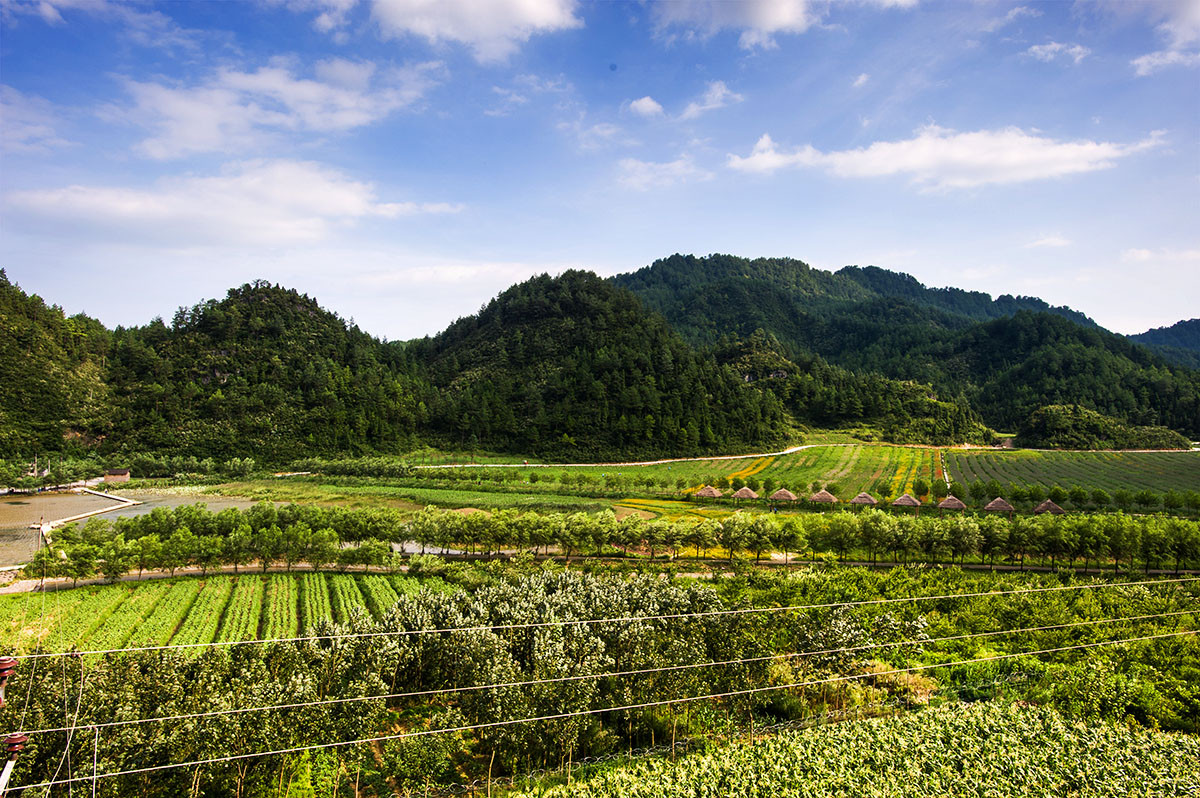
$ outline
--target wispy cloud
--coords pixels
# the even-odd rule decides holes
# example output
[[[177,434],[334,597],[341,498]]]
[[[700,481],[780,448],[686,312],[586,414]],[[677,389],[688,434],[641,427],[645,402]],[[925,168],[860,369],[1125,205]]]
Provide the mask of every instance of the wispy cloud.
[[[994,32],[1010,24],[1023,17],[1034,18],[1042,16],[1042,12],[1026,6],[1018,6],[1011,9],[1003,16],[990,20],[982,26],[982,30],[989,33]]]
[[[870,78],[870,75],[866,73],[860,73],[857,77],[852,84],[854,88],[859,88],[867,84]]]
[[[701,98],[688,104],[680,116],[681,121],[694,119],[709,111],[718,109],[743,100],[743,96],[730,90],[723,81],[714,81],[709,83],[705,92]]]
[[[680,183],[709,180],[713,177],[712,173],[697,166],[689,155],[684,154],[678,159],[668,162],[650,162],[630,158],[622,159],[618,164],[620,172],[619,181],[622,185],[635,190],[641,191],[672,186]]]
[[[1073,244],[1071,240],[1059,235],[1049,235],[1027,243],[1023,247],[1027,249],[1042,248],[1060,248],[1069,246]]]
[[[73,144],[56,133],[59,121],[52,105],[44,99],[24,94],[9,86],[0,86],[0,145],[4,151],[14,153],[43,153]]]
[[[1078,44],[1068,44],[1052,41],[1045,44],[1032,46],[1025,52],[1029,57],[1045,62],[1051,62],[1061,57],[1069,58],[1076,64],[1080,63],[1084,58],[1090,54],[1090,49]]]
[[[114,120],[133,121],[155,132],[138,146],[144,154],[161,160],[198,152],[240,152],[264,146],[280,134],[338,132],[370,124],[418,101],[445,74],[443,66],[435,62],[381,70],[374,64],[337,58],[316,63],[311,78],[297,76],[287,58],[253,71],[222,69],[208,81],[198,86],[174,86],[130,80],[125,84],[134,101],[132,108],[110,108],[107,115]]]
[[[284,160],[258,160],[228,164],[219,175],[166,178],[149,188],[73,185],[61,188],[18,191],[5,196],[7,212],[31,221],[91,230],[91,235],[175,246],[284,245],[326,240],[335,229],[367,218],[394,218],[418,214],[456,213],[462,206],[443,202],[380,202],[373,186],[316,163]]]
[[[1145,77],[1168,67],[1190,67],[1200,65],[1200,50],[1197,46],[1200,42],[1200,3],[1195,0],[1144,0],[1140,3],[1131,4],[1132,9],[1148,16],[1159,23],[1156,29],[1166,44],[1166,48],[1137,57],[1130,62],[1138,76]]]
[[[748,156],[728,155],[727,166],[738,171],[769,174],[785,168],[821,168],[839,177],[858,177],[909,176],[915,185],[927,190],[942,190],[1015,183],[1052,178],[1110,168],[1121,158],[1160,145],[1163,134],[1158,130],[1140,142],[1127,145],[1086,140],[1061,141],[1012,127],[995,130],[960,132],[932,125],[919,129],[913,138],[897,141],[880,141],[862,149],[822,152],[808,145],[788,151],[782,149],[767,135],[762,136]]]

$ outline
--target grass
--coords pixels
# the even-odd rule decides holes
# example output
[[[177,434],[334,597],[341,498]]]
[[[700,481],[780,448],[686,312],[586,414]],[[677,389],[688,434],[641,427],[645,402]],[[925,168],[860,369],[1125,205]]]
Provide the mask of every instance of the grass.
[[[1184,491],[1200,489],[1200,452],[1061,452],[946,450],[947,466],[952,478],[964,482],[996,480],[1003,484],[1013,483],[1025,485],[1100,488],[1110,492],[1117,489],[1165,491],[1170,490]]]

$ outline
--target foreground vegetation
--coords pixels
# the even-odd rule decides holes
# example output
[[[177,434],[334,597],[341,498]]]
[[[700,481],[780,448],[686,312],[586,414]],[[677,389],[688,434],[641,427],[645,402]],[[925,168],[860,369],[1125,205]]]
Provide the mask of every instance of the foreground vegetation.
[[[817,798],[821,796],[868,795],[884,798],[923,798],[927,796],[987,796],[994,798],[1085,795],[1100,798],[1123,798],[1130,795],[1164,796],[1185,794],[1200,785],[1195,763],[1200,760],[1200,738],[1098,722],[1074,723],[1050,708],[999,702],[932,709],[900,717],[856,721],[749,741],[674,762],[660,758],[630,766],[616,766],[572,785],[535,789],[518,794],[524,798],[686,798],[718,794],[732,798]]]
[[[1006,690],[1009,697],[1051,706],[1084,719],[1118,721],[1200,732],[1200,643],[1193,633],[1200,592],[1190,583],[991,595],[981,593],[1082,584],[1062,576],[998,575],[947,570],[805,570],[784,575],[753,573],[704,585],[652,576],[590,575],[525,564],[477,568],[472,589],[401,596],[379,619],[354,609],[343,626],[320,620],[313,629],[321,634],[362,633],[360,637],[302,643],[266,643],[197,651],[134,653],[22,663],[0,716],[0,726],[13,727],[28,698],[27,729],[63,729],[34,735],[17,766],[18,785],[68,776],[84,779],[121,770],[311,745],[312,751],[98,780],[97,795],[176,796],[198,786],[206,796],[277,796],[280,782],[323,796],[421,795],[439,785],[505,777],[675,740],[685,746],[852,707],[867,714],[898,701],[918,705],[945,688],[972,698],[972,686],[1020,675]],[[280,703],[304,706],[161,723],[121,725],[122,721]],[[942,598],[877,605],[802,607],[874,597],[923,597]],[[1174,637],[1035,655],[1031,652],[1163,634]],[[383,737],[371,746],[320,747],[332,741]],[[116,721],[97,736],[68,730]],[[674,701],[761,688],[723,699]],[[721,614],[723,610],[783,607],[797,609]],[[1075,766],[1059,760],[1057,775],[1075,773]],[[415,631],[460,628],[464,631],[414,635]],[[968,740],[981,719],[961,726]],[[634,618],[620,623],[591,623],[608,617]],[[572,717],[509,723],[565,713]],[[655,704],[636,710],[609,710],[641,703]],[[1104,621],[1165,614],[1116,624]],[[920,666],[913,674],[888,673]],[[951,718],[944,739],[957,727]]]

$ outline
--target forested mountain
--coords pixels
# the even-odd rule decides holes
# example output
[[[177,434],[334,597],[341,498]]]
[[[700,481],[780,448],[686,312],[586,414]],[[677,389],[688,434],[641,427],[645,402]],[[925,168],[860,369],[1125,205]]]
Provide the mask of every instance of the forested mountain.
[[[939,396],[962,397],[993,428],[1015,430],[1038,407],[1055,404],[1077,404],[1134,425],[1161,425],[1193,435],[1200,433],[1200,373],[1167,362],[1147,349],[1100,328],[1083,315],[1066,308],[1054,308],[1037,299],[1004,296],[992,301],[986,294],[948,289],[928,289],[912,278],[873,268],[848,267],[832,274],[789,259],[750,260],[723,255],[700,258],[677,255],[612,280],[634,291],[652,308],[660,311],[686,338],[698,344],[716,341],[726,333],[748,338],[758,328],[776,336],[788,358],[816,355],[858,374],[874,373],[930,385]]]
[[[507,289],[478,314],[456,322],[440,335],[412,344],[412,356],[425,364],[430,381],[440,389],[430,408],[431,429],[457,444],[580,457],[673,455],[733,450],[783,439],[784,413],[775,395],[750,388],[739,374],[686,345],[661,317],[648,313],[634,295],[585,271],[570,271],[555,279],[544,275]]]
[[[1128,336],[1129,339],[1149,348],[1171,362],[1192,368],[1200,368],[1200,319],[1192,319],[1178,322],[1170,327],[1156,328],[1140,334]]]
[[[143,327],[113,331],[108,377],[114,399],[112,431],[118,445],[142,450],[181,452],[201,457],[254,456],[274,462],[308,451],[400,450],[412,445],[421,417],[420,403],[424,390],[402,345],[382,343],[319,306],[312,298],[259,281],[230,291],[225,299],[208,301],[178,312],[168,326],[160,318]]]
[[[822,272],[795,260],[673,257],[634,273],[605,281],[583,270],[533,278],[502,293],[480,311],[430,338],[404,343],[377,340],[299,293],[258,281],[144,326],[107,331],[97,320],[66,314],[0,277],[0,458],[77,448],[281,462],[312,454],[405,451],[424,444],[586,460],[717,453],[768,446],[792,437],[797,427],[849,427],[868,438],[930,443],[991,442],[994,428],[1025,431],[1028,440],[1167,440],[1171,436],[1134,427],[1163,427],[1200,435],[1200,372],[1169,364],[1140,344],[1106,332],[1075,312],[1030,299],[926,288],[911,278],[872,268]],[[1053,410],[1039,429],[1029,425],[1035,410],[1072,405],[1110,417],[1098,426],[1094,419]],[[1151,331],[1164,341],[1186,343],[1194,327],[1177,324],[1173,331]]]
[[[58,306],[48,306],[39,296],[26,294],[10,282],[4,270],[0,268],[0,453],[22,450],[58,450],[67,436],[95,440],[107,430],[108,392],[105,381],[105,359],[110,344],[108,331],[97,320],[81,315],[67,317]]]

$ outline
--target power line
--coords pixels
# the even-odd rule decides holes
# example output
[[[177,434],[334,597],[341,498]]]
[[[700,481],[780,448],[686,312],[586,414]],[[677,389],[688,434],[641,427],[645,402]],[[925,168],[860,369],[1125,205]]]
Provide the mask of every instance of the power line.
[[[1186,610],[1176,612],[1091,620],[1060,624],[972,633],[936,638],[917,639],[820,650],[766,655],[756,657],[621,671],[581,674],[554,678],[431,689],[426,690],[339,698],[251,707],[238,707],[214,711],[141,718],[82,725],[81,729],[101,729],[139,725],[154,722],[174,722],[278,710],[309,708],[374,701],[422,697],[497,689],[507,689],[594,679],[613,678],[744,664],[783,659],[792,659],[858,652],[915,645],[927,645],[988,637],[1165,618],[1196,614],[1199,610]],[[57,727],[24,731],[28,735],[60,733],[75,727]]]
[[[1001,596],[1163,584],[1200,582],[1200,576],[1178,578],[1018,589],[1009,590],[865,600],[775,607],[730,609],[656,615],[635,615],[603,618],[534,622],[514,624],[483,624],[474,626],[315,635],[259,640],[224,641],[63,652],[44,652],[26,656],[22,659],[166,651],[177,651],[207,648],[279,643],[378,638],[461,632],[513,630],[612,623],[623,623],[742,615],[801,610],[880,605],[995,596]]]
[[[1197,635],[1196,629],[1140,637],[1080,644],[1055,648],[969,659],[946,663],[929,664],[872,673],[848,675],[823,679],[716,693],[548,715],[439,729],[433,729],[242,754],[236,754],[199,760],[167,764],[31,784],[20,789],[30,789],[56,786],[94,779],[103,779],[156,772],[179,768],[225,763],[259,757],[298,753],[314,750],[413,738],[438,734],[477,731],[482,729],[504,727],[526,723],[562,720],[611,712],[629,711],[703,700],[736,697],[760,693],[902,674],[934,669],[953,667],[1104,646],[1192,635]]]

